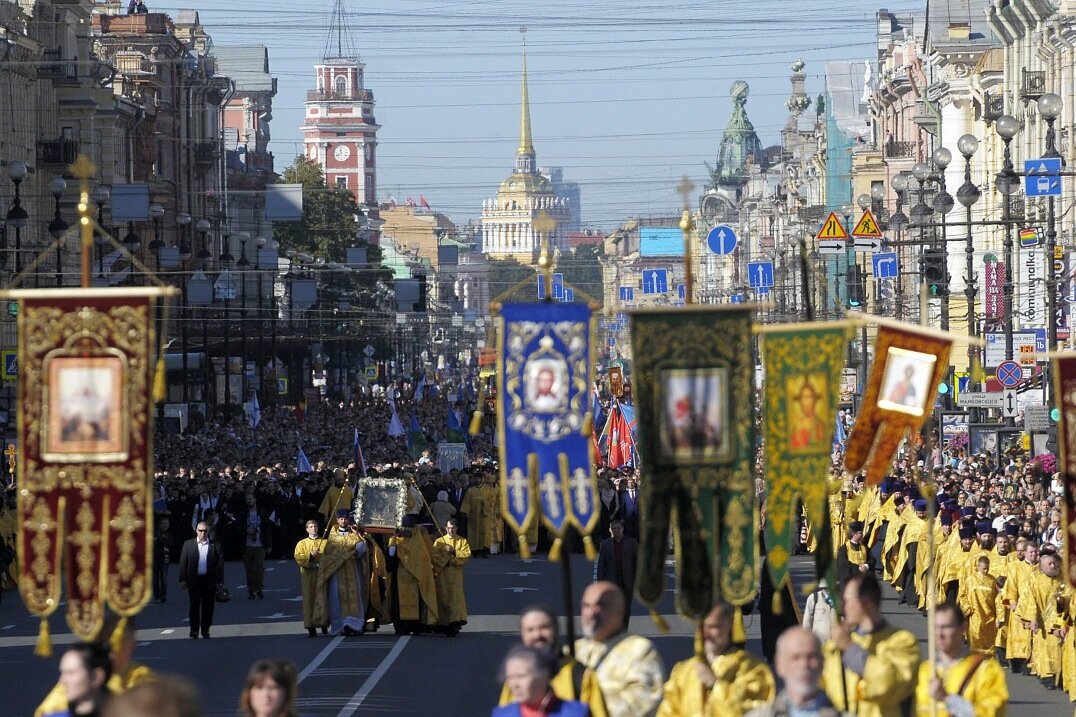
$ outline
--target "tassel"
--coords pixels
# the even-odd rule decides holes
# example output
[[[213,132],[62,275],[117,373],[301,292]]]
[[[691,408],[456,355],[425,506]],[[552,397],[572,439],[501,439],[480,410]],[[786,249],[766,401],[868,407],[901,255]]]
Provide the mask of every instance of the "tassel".
[[[163,358],[159,358],[157,362],[156,367],[153,385],[153,399],[156,403],[166,400],[166,385],[165,362]]]
[[[481,431],[481,426],[484,414],[481,410],[475,410],[469,427],[469,434],[476,437]]]
[[[780,591],[775,591],[771,600],[771,608],[774,615],[781,615],[783,612],[783,603]]]
[[[590,437],[593,432],[593,419],[591,414],[587,413],[584,418],[582,426],[580,430],[580,434],[585,437]]]
[[[744,619],[741,607],[736,607],[733,618],[733,624],[731,632],[731,640],[734,644],[741,645],[745,644],[747,640],[744,624]]]
[[[598,552],[590,535],[586,535],[583,537],[584,551],[588,561],[592,562],[596,560],[598,556]]]
[[[655,608],[650,608],[650,615],[652,620],[659,631],[663,634],[667,634],[670,632],[670,628],[668,624],[661,615]]]
[[[43,658],[51,657],[53,652],[47,619],[41,617],[38,639],[35,647],[34,654]]]
[[[557,537],[554,541],[548,552],[548,559],[555,562],[559,562],[561,555],[561,549],[562,541],[560,537]]]
[[[704,643],[703,628],[703,621],[701,620],[697,622],[694,638],[694,655],[700,659],[705,660],[706,656]]]
[[[519,554],[521,559],[527,560],[531,559],[531,555],[528,542],[527,541],[527,536],[525,533],[517,536],[519,545]]]
[[[122,647],[126,632],[128,622],[126,617],[121,617],[110,637],[110,642],[111,650],[115,653],[119,651]]]

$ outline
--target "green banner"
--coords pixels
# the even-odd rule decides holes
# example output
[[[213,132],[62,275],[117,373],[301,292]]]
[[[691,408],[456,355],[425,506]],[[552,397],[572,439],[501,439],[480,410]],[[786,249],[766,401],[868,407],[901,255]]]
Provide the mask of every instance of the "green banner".
[[[641,600],[653,606],[663,597],[668,536],[672,529],[676,558],[678,611],[689,618],[702,619],[718,596],[738,606],[752,602],[756,593],[757,531],[752,464],[755,438],[752,306],[743,305],[726,307],[692,306],[675,310],[642,310],[631,314],[632,351],[634,360],[633,387],[637,411],[639,452],[644,479],[640,488],[641,532],[639,570],[635,584]]]
[[[794,541],[798,539],[798,503],[802,499],[815,531],[821,536],[830,530],[826,509],[827,483],[831,461],[841,374],[844,363],[849,328],[845,322],[782,327],[769,327],[760,341],[766,385],[763,408],[763,425],[766,489],[765,537],[767,550],[767,565],[775,588],[779,590],[786,579]]]

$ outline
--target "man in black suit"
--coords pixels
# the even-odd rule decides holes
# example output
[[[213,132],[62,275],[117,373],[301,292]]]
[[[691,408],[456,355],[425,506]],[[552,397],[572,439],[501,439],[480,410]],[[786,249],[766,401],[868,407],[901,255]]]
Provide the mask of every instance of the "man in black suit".
[[[625,531],[628,536],[638,541],[639,535],[639,513],[637,483],[634,477],[628,477],[624,482],[625,487],[619,491],[619,498],[621,510],[618,516],[624,523]]]
[[[610,538],[603,540],[600,545],[598,559],[596,563],[594,577],[595,581],[609,581],[619,586],[624,596],[625,604],[623,624],[625,630],[628,626],[631,609],[638,552],[638,542],[633,538],[625,535],[624,521],[615,519],[610,522]]]
[[[218,545],[208,539],[208,529],[205,522],[199,522],[196,527],[196,537],[184,542],[181,552],[179,566],[179,577],[180,587],[188,591],[190,603],[189,616],[190,637],[195,640],[200,632],[203,639],[209,639],[214,610],[217,584],[223,581],[223,556]]]

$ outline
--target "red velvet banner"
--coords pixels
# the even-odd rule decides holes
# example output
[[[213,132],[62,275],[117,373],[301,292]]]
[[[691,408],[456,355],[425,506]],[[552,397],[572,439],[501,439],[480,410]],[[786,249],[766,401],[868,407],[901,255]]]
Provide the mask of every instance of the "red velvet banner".
[[[1060,406],[1059,441],[1060,456],[1059,469],[1063,478],[1064,489],[1064,512],[1063,519],[1068,533],[1064,544],[1064,571],[1070,584],[1076,589],[1076,353],[1053,355],[1051,362],[1053,366],[1054,393]]]

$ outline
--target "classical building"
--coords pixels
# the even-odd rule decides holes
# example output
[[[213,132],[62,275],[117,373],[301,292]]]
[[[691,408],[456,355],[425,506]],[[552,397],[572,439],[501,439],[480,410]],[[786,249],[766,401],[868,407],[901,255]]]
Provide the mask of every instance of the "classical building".
[[[342,0],[337,0],[322,61],[315,66],[316,88],[307,92],[304,123],[302,127],[306,158],[321,165],[328,186],[348,189],[369,221],[368,228],[375,233],[370,238],[371,243],[377,243],[376,231],[379,225],[376,164],[377,132],[380,127],[374,119],[374,94],[364,86],[364,64],[355,50]]]
[[[481,251],[492,258],[515,258],[523,263],[534,264],[541,253],[541,243],[545,238],[534,228],[534,222],[543,211],[557,223],[549,238],[553,249],[563,249],[563,238],[572,220],[567,198],[556,196],[553,182],[539,171],[532,139],[526,57],[524,48],[522,72],[520,137],[514,172],[501,183],[496,198],[484,201],[481,217]]]

